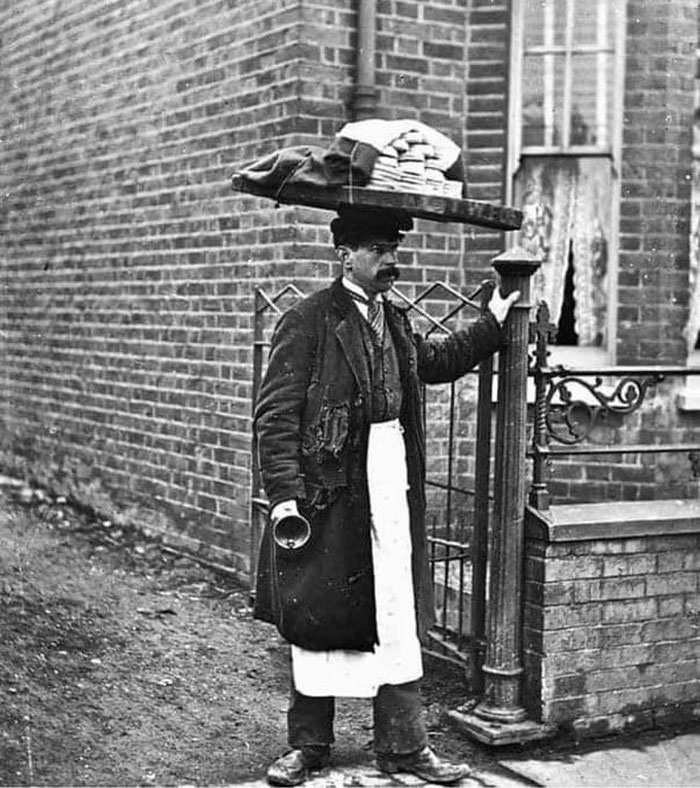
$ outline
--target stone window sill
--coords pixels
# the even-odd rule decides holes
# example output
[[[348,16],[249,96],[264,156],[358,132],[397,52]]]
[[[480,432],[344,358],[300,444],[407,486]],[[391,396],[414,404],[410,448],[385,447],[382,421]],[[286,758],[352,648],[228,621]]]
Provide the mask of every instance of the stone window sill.
[[[677,403],[678,409],[684,412],[695,412],[700,411],[700,390],[696,390],[692,388],[687,387],[685,391],[681,392],[678,396]]]
[[[680,411],[689,412],[693,412],[700,411],[700,375],[686,376],[684,387],[680,391],[677,400],[677,406]],[[700,368],[700,351],[694,351],[689,354],[687,362],[687,366],[691,368]]]

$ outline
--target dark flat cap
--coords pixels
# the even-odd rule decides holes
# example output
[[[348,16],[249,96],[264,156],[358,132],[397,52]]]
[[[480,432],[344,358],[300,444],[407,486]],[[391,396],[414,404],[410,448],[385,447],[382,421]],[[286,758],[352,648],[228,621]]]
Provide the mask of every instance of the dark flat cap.
[[[338,216],[332,220],[330,226],[335,246],[346,244],[355,245],[364,241],[373,240],[400,241],[403,237],[403,233],[409,231],[413,228],[413,218],[408,214],[403,212],[390,210],[348,207],[342,206],[338,211]]]

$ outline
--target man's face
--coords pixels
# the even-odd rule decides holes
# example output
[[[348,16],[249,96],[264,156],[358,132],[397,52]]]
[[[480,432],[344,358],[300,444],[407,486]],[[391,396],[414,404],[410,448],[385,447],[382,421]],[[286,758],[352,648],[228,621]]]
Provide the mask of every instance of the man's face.
[[[399,243],[383,240],[372,240],[360,243],[356,249],[346,246],[339,247],[339,251],[343,265],[343,271],[346,277],[355,284],[363,288],[367,295],[371,298],[382,292],[388,291],[399,277],[400,273],[397,264]]]

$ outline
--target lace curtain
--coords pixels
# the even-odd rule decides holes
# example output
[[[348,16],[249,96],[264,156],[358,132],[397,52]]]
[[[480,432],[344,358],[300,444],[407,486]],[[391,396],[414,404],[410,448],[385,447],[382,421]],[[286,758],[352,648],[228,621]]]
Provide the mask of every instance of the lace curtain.
[[[696,153],[693,164],[692,204],[691,217],[690,260],[689,280],[690,292],[689,317],[686,329],[686,337],[689,354],[699,349],[700,333],[700,153]],[[700,130],[696,130],[696,139],[700,137]],[[696,143],[696,151],[700,146]]]
[[[552,322],[558,324],[564,300],[565,283],[571,255],[573,268],[574,324],[580,346],[602,346],[606,344],[607,283],[611,204],[611,164],[608,158],[547,157],[524,157],[515,185],[515,204],[523,211],[524,217],[516,242],[527,251],[543,259],[543,264],[533,278],[533,295],[536,300],[544,299],[549,306]]]

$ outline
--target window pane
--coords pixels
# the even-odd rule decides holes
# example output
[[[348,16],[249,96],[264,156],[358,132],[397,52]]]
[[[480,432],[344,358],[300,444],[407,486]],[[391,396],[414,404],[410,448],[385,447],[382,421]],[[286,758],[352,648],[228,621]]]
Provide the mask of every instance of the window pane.
[[[605,0],[601,5],[601,0],[576,0],[574,7],[573,42],[574,47],[584,45],[594,45],[599,43],[599,7],[603,15],[602,24],[605,24],[607,14],[606,11]]]
[[[602,111],[605,113],[606,129],[601,129],[599,134],[600,140],[599,144],[609,149],[612,147],[612,131],[615,126],[615,119],[618,108],[616,104],[616,92],[617,74],[615,68],[615,59],[613,55],[600,56],[602,61],[605,65],[606,93],[606,104]]]
[[[526,49],[533,46],[564,46],[566,41],[566,3],[559,0],[524,0],[524,41]]]
[[[523,132],[522,146],[562,147],[563,142],[564,97],[566,86],[565,72],[566,60],[564,55],[532,55],[524,57],[523,82],[522,128]]]
[[[544,146],[543,61],[543,56],[526,56],[524,59],[522,81],[522,146]]]
[[[617,33],[620,28],[624,29],[625,13],[625,7],[624,3],[617,2],[610,5],[605,1],[604,6],[606,10],[607,24],[607,45],[609,49],[614,50],[617,45]]]
[[[551,13],[553,17],[553,24],[554,30],[552,43],[557,46],[566,46],[567,14],[567,3],[559,0],[550,0],[551,9]]]
[[[573,55],[572,60],[572,67],[570,127],[569,145],[588,145],[592,146],[605,145],[607,141],[606,127],[608,122],[607,114],[599,115],[598,108],[605,111],[607,103],[605,95],[599,95],[598,88],[598,73],[599,55]]]
[[[544,7],[546,0],[525,0],[524,7],[524,41],[526,49],[532,46],[541,46],[544,42]]]
[[[566,59],[564,55],[551,57],[551,68],[552,74],[550,92],[552,96],[552,105],[549,123],[545,122],[546,127],[549,126],[549,133],[546,132],[547,144],[558,149],[565,144],[563,133],[564,121],[564,102],[567,85],[566,72]],[[548,81],[546,73],[545,78],[546,86]],[[547,107],[545,102],[545,116]]]

